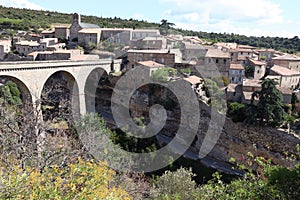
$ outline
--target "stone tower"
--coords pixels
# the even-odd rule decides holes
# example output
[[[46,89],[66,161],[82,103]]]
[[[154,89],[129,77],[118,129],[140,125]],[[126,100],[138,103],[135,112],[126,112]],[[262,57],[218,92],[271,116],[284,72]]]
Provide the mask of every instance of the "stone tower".
[[[81,19],[80,14],[76,13],[74,13],[73,16],[73,20],[72,24],[70,28],[70,41],[76,41],[78,38],[78,30],[79,32],[82,28],[80,24],[81,24]]]
[[[80,24],[81,23],[81,19],[80,14],[76,13],[74,13],[73,16],[73,24]]]

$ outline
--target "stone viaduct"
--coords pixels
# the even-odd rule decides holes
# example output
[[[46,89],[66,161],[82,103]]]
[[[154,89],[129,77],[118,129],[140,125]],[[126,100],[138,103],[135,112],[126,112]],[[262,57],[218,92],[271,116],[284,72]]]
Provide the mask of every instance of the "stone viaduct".
[[[32,104],[41,105],[38,103],[41,98],[44,85],[51,76],[57,73],[63,73],[66,78],[67,78],[68,86],[71,90],[72,101],[72,105],[77,112],[83,115],[87,112],[87,105],[92,105],[95,100],[91,99],[87,100],[87,90],[91,89],[94,93],[98,84],[101,79],[101,76],[109,75],[112,70],[116,71],[120,70],[121,60],[103,59],[99,60],[93,60],[71,61],[67,60],[61,61],[53,61],[7,62],[0,63],[0,78],[3,77],[10,79],[17,84],[22,94],[23,102],[26,101]]]

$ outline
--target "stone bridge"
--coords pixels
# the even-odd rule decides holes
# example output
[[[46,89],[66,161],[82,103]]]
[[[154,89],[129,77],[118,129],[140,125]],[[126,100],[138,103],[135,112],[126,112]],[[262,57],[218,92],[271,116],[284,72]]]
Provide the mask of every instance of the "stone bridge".
[[[87,100],[86,90],[90,87],[96,88],[102,75],[108,75],[112,70],[116,71],[120,70],[121,60],[102,59],[100,60],[94,60],[72,61],[67,60],[63,61],[50,61],[18,62],[0,62],[0,77],[8,78],[17,84],[22,94],[23,103],[25,100],[31,104],[39,105],[39,101],[41,98],[44,86],[50,77],[57,73],[62,73],[67,78],[68,86],[71,90],[72,104],[77,110],[76,111],[83,115],[87,112],[87,104],[94,104],[93,100]]]

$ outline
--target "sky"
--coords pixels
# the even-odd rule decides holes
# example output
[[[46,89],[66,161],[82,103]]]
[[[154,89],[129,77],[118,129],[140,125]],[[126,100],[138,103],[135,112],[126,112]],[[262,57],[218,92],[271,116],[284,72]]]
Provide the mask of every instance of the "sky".
[[[230,33],[241,34],[249,36],[255,36],[292,37],[296,36],[300,37],[300,6],[299,1],[295,0],[116,0],[112,1],[94,0],[86,0],[82,1],[66,0],[61,1],[53,0],[0,0],[0,5],[13,7],[55,11],[67,13],[72,13],[76,12],[85,15],[90,15],[106,17],[119,17],[125,19],[130,19],[130,18],[152,22],[160,23],[163,18],[170,22],[174,23],[176,28],[180,28],[188,30],[222,33]]]

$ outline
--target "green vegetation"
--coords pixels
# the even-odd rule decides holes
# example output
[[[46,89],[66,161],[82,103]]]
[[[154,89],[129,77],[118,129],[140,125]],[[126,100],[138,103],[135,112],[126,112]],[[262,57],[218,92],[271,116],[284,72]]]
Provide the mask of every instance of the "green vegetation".
[[[250,153],[245,158],[245,159],[238,162],[234,159],[230,160],[237,163],[238,168],[245,170],[246,172],[243,177],[236,177],[233,181],[226,182],[222,179],[222,175],[217,172],[213,174],[213,178],[206,183],[207,184],[197,185],[193,180],[194,174],[189,170],[181,168],[174,172],[167,171],[154,182],[154,187],[151,191],[151,195],[155,199],[161,199],[165,200],[174,199],[186,199],[201,200],[212,199],[229,200],[227,199],[244,200],[262,199],[269,200],[280,199],[285,200],[294,199],[298,199],[300,192],[300,165],[299,163],[292,167],[288,167],[272,166],[271,162],[261,157],[255,157]],[[297,155],[294,155],[299,157],[299,149]]]
[[[277,82],[271,79],[267,79],[262,82],[262,87],[261,91],[255,91],[252,95],[252,101],[251,105],[248,110],[248,114],[249,114],[247,121],[254,124],[272,126],[274,127],[282,124],[285,118],[286,114],[284,110],[284,106],[282,102],[282,93],[276,88]],[[258,98],[258,102],[255,106],[254,103],[255,98]]]
[[[172,77],[175,76],[177,73],[177,69],[176,69],[169,67],[164,67],[166,68],[159,69],[155,71],[152,72],[151,76],[152,80],[159,82],[165,83],[169,81],[171,76]]]
[[[243,35],[223,33],[211,33],[200,31],[185,30],[172,28],[173,23],[171,23],[164,19],[159,23],[148,22],[143,20],[129,19],[121,19],[117,17],[109,18],[82,15],[81,17],[83,22],[96,24],[101,27],[114,28],[112,27],[121,28],[160,28],[163,35],[167,32],[175,31],[184,35],[198,36],[198,37],[213,43],[220,42],[235,42],[244,45],[249,45],[261,48],[271,48],[291,53],[297,53],[300,49],[300,39],[296,36],[292,38],[270,37],[256,37],[252,36],[248,37]],[[47,11],[41,11],[25,9],[9,8],[0,6],[0,19],[6,19],[0,25],[4,28],[19,30],[27,30],[31,28],[35,30],[39,28],[50,28],[52,24],[58,23],[63,24],[72,24],[72,15],[62,13]],[[13,20],[8,22],[7,19]],[[21,19],[23,23],[19,23]]]
[[[228,104],[228,109],[227,113],[230,118],[235,122],[243,122],[246,118],[247,117],[246,112],[246,105],[244,104],[239,103],[235,102],[233,102]]]
[[[1,105],[5,104],[7,105],[11,105],[20,106],[22,103],[21,97],[21,93],[18,88],[16,84],[14,82],[10,81],[7,82],[7,83],[2,86],[0,86],[0,101]]]

